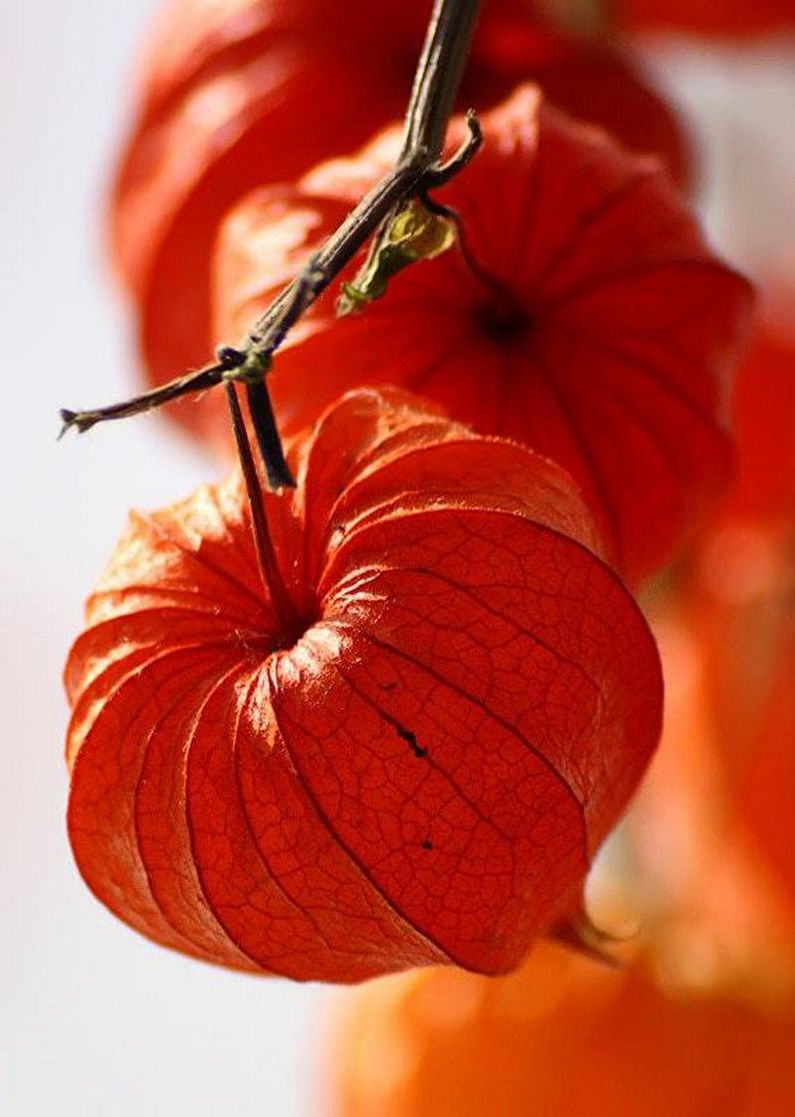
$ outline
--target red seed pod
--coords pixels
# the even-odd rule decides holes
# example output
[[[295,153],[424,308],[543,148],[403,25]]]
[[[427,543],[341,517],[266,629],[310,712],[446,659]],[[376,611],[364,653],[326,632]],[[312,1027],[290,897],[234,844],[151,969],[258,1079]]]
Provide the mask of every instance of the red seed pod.
[[[430,9],[430,0],[346,0],[343,13],[333,0],[173,0],[156,21],[142,69],[134,121],[119,164],[111,202],[111,244],[116,267],[136,299],[142,354],[150,382],[159,383],[211,359],[209,262],[218,225],[227,209],[254,187],[298,177],[319,161],[363,143],[374,131],[403,114]],[[539,25],[527,0],[485,0],[459,102],[483,110],[503,98],[519,80],[537,79],[565,109],[615,131],[629,146],[660,153],[682,179],[686,162],[676,121],[668,107],[640,79],[629,59],[614,50],[565,37]],[[172,414],[195,432],[196,412],[183,407]]]
[[[392,281],[387,297],[340,321],[335,318],[336,285],[320,300],[279,352],[272,381],[277,410],[287,429],[298,429],[339,392],[360,384],[390,381],[426,394],[481,431],[515,437],[562,464],[581,485],[624,576],[638,578],[669,557],[702,516],[725,482],[730,454],[723,419],[731,372],[743,346],[750,303],[749,285],[712,253],[657,160],[630,155],[601,132],[580,125],[541,104],[538,88],[526,85],[483,120],[485,143],[470,165],[437,195],[457,210],[465,229],[470,260],[456,249],[407,269]],[[216,285],[217,335],[232,340],[243,334],[297,268],[392,160],[400,146],[400,131],[384,132],[357,156],[323,164],[295,185],[256,192],[229,214],[219,239]],[[209,427],[217,417],[216,403],[208,399],[197,406]]]
[[[133,518],[87,608],[87,628],[72,648],[65,674],[71,704],[69,833],[80,870],[95,894],[121,918],[158,942],[220,964],[307,979],[348,982],[418,964],[453,962],[475,970],[500,973],[517,965],[533,939],[576,913],[588,864],[640,779],[660,732],[661,680],[656,650],[646,624],[623,585],[592,551],[597,544],[590,518],[569,478],[553,464],[510,442],[484,439],[401,393],[369,391],[350,394],[325,415],[314,434],[291,453],[299,488],[263,496],[273,540],[268,592],[259,579],[248,506],[238,474],[162,512]]]

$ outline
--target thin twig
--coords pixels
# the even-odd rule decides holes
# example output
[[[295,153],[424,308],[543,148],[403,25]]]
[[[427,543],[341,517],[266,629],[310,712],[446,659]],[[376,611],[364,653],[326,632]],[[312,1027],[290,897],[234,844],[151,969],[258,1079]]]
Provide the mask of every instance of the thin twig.
[[[73,428],[82,433],[98,423],[119,419],[156,408],[177,398],[214,387],[220,382],[239,379],[249,384],[259,382],[261,390],[253,393],[255,411],[252,418],[266,462],[269,484],[290,484],[276,428],[260,431],[259,423],[272,412],[265,379],[274,353],[295,323],[397,207],[411,197],[441,184],[464,167],[480,144],[480,131],[473,113],[468,116],[470,134],[467,143],[447,164],[439,164],[447,128],[482,0],[435,0],[423,50],[418,64],[407,113],[403,147],[396,166],[361,200],[312,260],[275,299],[254,326],[243,349],[221,346],[213,363],[121,403],[85,411],[62,410],[63,432]]]
[[[155,388],[124,401],[92,410],[74,411],[61,408],[60,414],[63,424],[59,437],[72,428],[82,433],[99,423],[130,417],[156,408],[186,395],[199,393],[220,383],[229,365],[220,360],[198,370],[192,371],[160,387]]]

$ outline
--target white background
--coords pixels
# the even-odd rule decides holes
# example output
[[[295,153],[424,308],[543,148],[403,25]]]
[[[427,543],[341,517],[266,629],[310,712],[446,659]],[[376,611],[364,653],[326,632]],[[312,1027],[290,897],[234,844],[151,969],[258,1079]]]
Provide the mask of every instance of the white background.
[[[244,977],[195,963],[153,946],[118,923],[87,893],[72,864],[63,824],[67,786],[62,747],[67,712],[59,677],[67,648],[80,627],[82,601],[102,567],[130,506],[161,506],[212,475],[215,469],[156,416],[121,424],[56,444],[57,408],[119,399],[134,389],[126,321],[105,277],[101,249],[103,188],[122,117],[130,56],[154,0],[99,3],[82,0],[0,0],[0,152],[2,421],[0,425],[0,750],[0,964],[1,968],[0,1111],[9,1117],[113,1117],[299,1115],[318,1113],[313,1050],[319,989]],[[744,250],[747,259],[791,244],[794,93],[792,53],[761,73],[727,56],[695,65],[680,53],[668,59],[667,72],[696,113],[711,158],[712,178],[757,201],[743,206],[739,225],[722,192],[712,210],[712,228]]]

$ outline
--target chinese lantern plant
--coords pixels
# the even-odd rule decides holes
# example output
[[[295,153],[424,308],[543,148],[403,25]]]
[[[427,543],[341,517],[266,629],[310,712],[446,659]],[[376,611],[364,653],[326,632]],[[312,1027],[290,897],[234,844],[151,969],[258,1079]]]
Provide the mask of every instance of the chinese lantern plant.
[[[484,151],[476,119],[454,126],[445,156],[446,129],[479,5],[477,0],[437,0],[411,96],[402,143],[387,132],[359,157],[326,165],[300,182],[255,199],[248,246],[233,237],[221,249],[220,315],[248,332],[241,347],[221,346],[213,363],[130,401],[61,416],[78,431],[225,383],[241,469],[168,510],[133,518],[87,608],[87,626],[69,655],[69,831],[78,866],[95,894],[122,919],[159,943],[225,966],[298,978],[351,982],[410,966],[451,963],[490,975],[515,969],[535,938],[549,935],[587,945],[581,894],[590,863],[639,782],[660,733],[661,681],[656,649],[642,615],[609,561],[633,578],[663,561],[722,475],[728,448],[720,426],[721,396],[749,303],[747,284],[713,257],[654,159],[629,157],[602,134],[541,108],[538,89],[523,87],[487,119]],[[177,75],[143,98],[148,122],[235,55],[237,38],[221,36],[163,63]],[[342,390],[373,377],[422,388],[438,371],[424,347],[437,339],[456,344],[466,359],[447,371],[459,390],[424,402],[392,386]],[[530,343],[536,368],[529,395],[499,401],[507,420],[521,408],[532,430],[500,426],[491,407]],[[295,438],[285,463],[268,393],[272,380]],[[330,299],[306,313],[327,288],[365,311],[331,327]],[[237,396],[245,395],[271,493],[263,491]],[[198,338],[207,324],[178,283],[173,295]],[[313,403],[305,415],[286,391],[288,370]],[[301,359],[319,366],[323,379],[300,380]],[[218,231],[197,223],[194,248]],[[410,366],[417,355],[426,361],[419,384]],[[400,327],[380,332],[389,307]],[[496,431],[521,435],[523,442],[487,436]],[[177,280],[194,272],[185,256]]]
[[[576,920],[587,866],[640,779],[660,731],[661,683],[656,649],[642,616],[622,584],[597,555],[596,531],[575,486],[558,467],[516,444],[476,436],[427,405],[390,390],[367,390],[345,396],[290,453],[298,487],[272,495],[256,488],[251,469],[152,516],[135,516],[87,606],[87,628],[72,648],[65,676],[73,712],[68,736],[70,840],[81,872],[96,895],[125,921],[160,943],[224,965],[308,979],[348,982],[413,965],[448,962],[491,974],[516,967],[533,939]]]
[[[343,11],[330,0],[177,0],[166,7],[155,25],[143,63],[132,131],[121,155],[110,207],[112,253],[118,270],[134,297],[146,375],[153,385],[206,362],[211,356],[210,258],[217,227],[226,210],[256,185],[296,178],[320,160],[363,143],[369,135],[402,113],[431,5],[429,0],[347,0]],[[604,46],[574,40],[538,23],[532,6],[521,0],[486,0],[464,84],[464,107],[496,104],[520,79],[537,78],[566,109],[613,130],[634,148],[659,152],[681,179],[686,163],[676,122],[667,106],[644,85],[626,57]],[[184,406],[171,414],[199,434],[201,412]]]
[[[563,465],[582,487],[621,573],[635,581],[669,558],[699,523],[727,480],[730,452],[725,423],[730,377],[745,341],[750,303],[749,285],[713,254],[658,161],[626,153],[603,133],[570,120],[544,104],[537,86],[523,86],[483,119],[484,145],[467,169],[432,196],[457,212],[459,245],[394,277],[387,299],[366,302],[340,321],[335,300],[358,282],[354,262],[287,340],[271,378],[275,405],[285,429],[299,429],[339,392],[360,383],[393,382],[424,393],[481,430],[520,439]],[[296,184],[257,191],[228,214],[219,236],[216,271],[216,337],[238,338],[371,183],[393,162],[401,142],[400,131],[393,127],[355,156],[321,165]],[[227,437],[218,401],[208,396],[196,406],[207,425]],[[459,139],[465,126],[458,120],[452,134]]]

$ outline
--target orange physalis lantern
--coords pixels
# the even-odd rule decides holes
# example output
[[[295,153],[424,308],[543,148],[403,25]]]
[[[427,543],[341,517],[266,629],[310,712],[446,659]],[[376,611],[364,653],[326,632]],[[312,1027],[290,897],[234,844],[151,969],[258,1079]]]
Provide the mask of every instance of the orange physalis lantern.
[[[656,649],[642,616],[622,584],[596,555],[597,537],[578,492],[561,469],[516,444],[479,437],[427,406],[392,390],[352,393],[328,411],[313,434],[292,449],[298,488],[261,496],[271,531],[257,553],[239,474],[155,515],[135,515],[87,606],[87,627],[71,650],[65,677],[71,703],[69,831],[78,866],[95,894],[122,919],[161,943],[217,963],[298,978],[347,982],[418,964],[449,962],[493,974],[517,966],[532,940],[576,915],[588,864],[639,781],[660,732],[661,685]]]
[[[392,280],[388,296],[339,321],[335,316],[336,284],[309,312],[278,355],[271,384],[282,424],[296,431],[340,391],[358,384],[389,381],[423,392],[480,430],[517,438],[562,464],[581,486],[622,573],[634,579],[650,571],[670,554],[701,518],[726,478],[730,454],[724,426],[730,377],[745,339],[750,299],[748,284],[713,255],[657,159],[629,155],[600,131],[577,124],[543,105],[537,87],[525,86],[483,119],[485,145],[464,172],[438,192],[438,199],[459,213],[463,252],[454,248],[406,270]],[[216,277],[217,337],[238,340],[293,273],[396,157],[402,134],[392,128],[356,156],[323,164],[295,185],[255,192],[227,217],[219,241]],[[218,430],[216,403],[208,398],[197,407],[200,419]],[[349,289],[356,265],[342,275]]]

